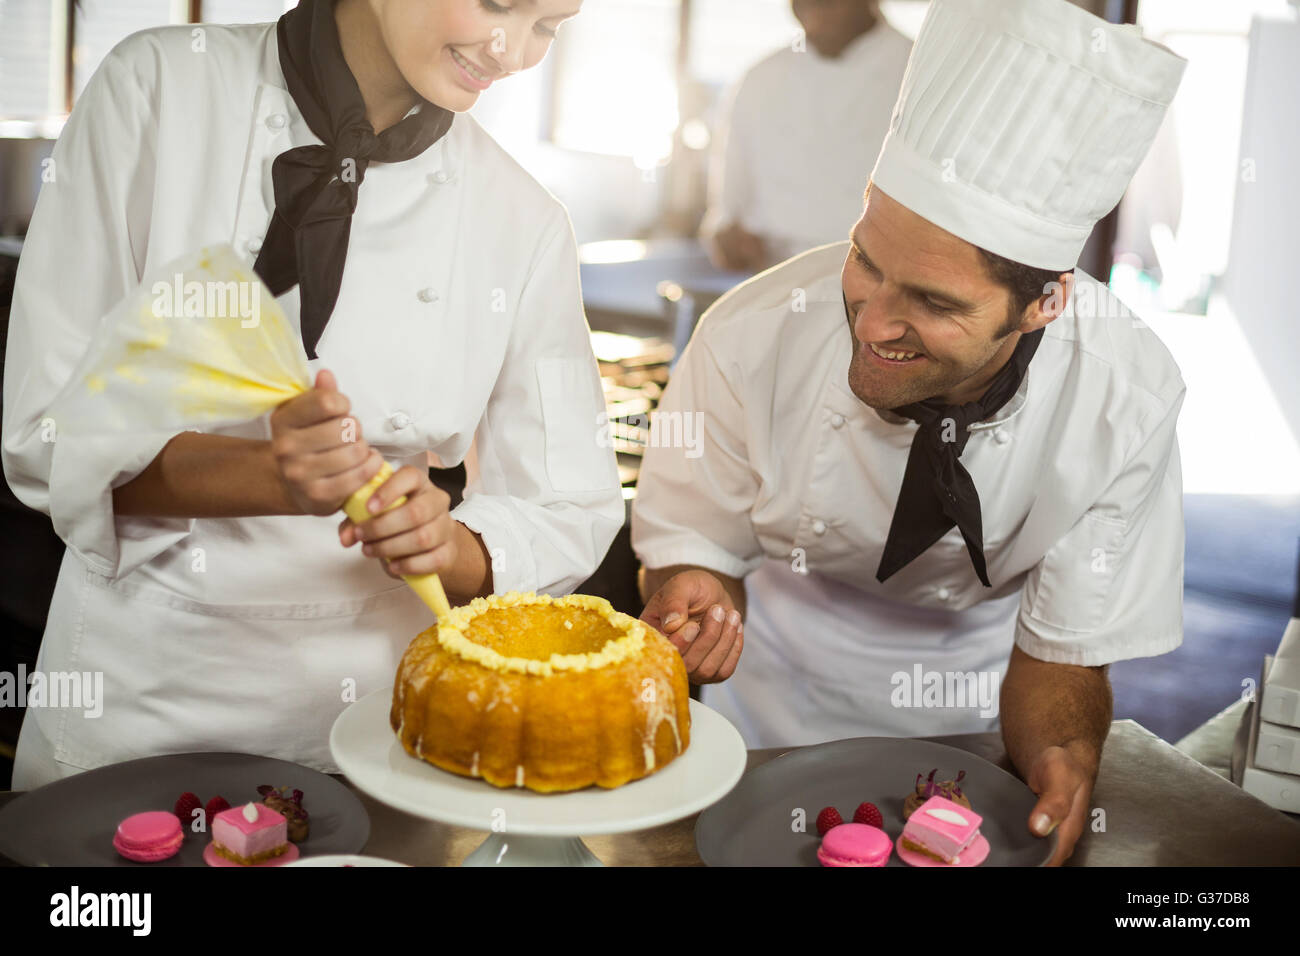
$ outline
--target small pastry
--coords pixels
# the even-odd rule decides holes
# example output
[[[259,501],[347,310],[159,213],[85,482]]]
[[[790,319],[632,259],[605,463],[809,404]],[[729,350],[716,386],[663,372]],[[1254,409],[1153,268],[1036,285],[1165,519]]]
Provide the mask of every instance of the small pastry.
[[[918,852],[947,864],[957,864],[961,853],[969,847],[979,835],[979,828],[983,818],[966,807],[940,796],[933,796],[923,803],[907,821],[901,836],[900,847]]]
[[[167,859],[177,854],[183,844],[183,832],[178,818],[173,812],[161,811],[149,811],[129,816],[118,825],[113,841],[113,846],[122,857],[137,862],[155,862]]]
[[[905,798],[903,813],[904,819],[908,819],[919,806],[932,797],[938,795],[969,809],[971,804],[961,790],[960,783],[965,778],[965,770],[960,771],[954,780],[934,782],[937,768],[932,770],[923,783],[921,773],[917,775],[914,791]]]
[[[295,843],[301,843],[308,838],[310,824],[309,815],[302,805],[303,793],[300,789],[293,789],[290,795],[286,795],[287,787],[275,788],[268,785],[261,785],[256,789],[263,798],[264,804],[284,816],[287,822],[289,840]]]
[[[856,823],[846,823],[835,827],[827,832],[818,851],[818,858],[822,865],[828,867],[882,867],[888,862],[894,844],[884,831],[874,826]]]
[[[241,865],[253,865],[264,862],[286,853],[290,847],[287,837],[287,825],[284,817],[269,807],[250,802],[242,807],[228,809],[220,813],[211,821],[212,849],[218,856]]]

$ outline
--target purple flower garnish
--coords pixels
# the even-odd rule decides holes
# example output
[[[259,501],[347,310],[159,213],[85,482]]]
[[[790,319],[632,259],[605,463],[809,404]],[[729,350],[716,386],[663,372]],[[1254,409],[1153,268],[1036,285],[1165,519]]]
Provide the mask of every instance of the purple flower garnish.
[[[937,773],[937,768],[931,770],[926,778],[926,782],[922,790],[921,785],[922,775],[918,773],[915,785],[925,800],[937,795],[950,799],[954,796],[963,796],[959,783],[965,778],[965,771],[961,770],[954,780],[936,782],[934,778]]]
[[[924,791],[924,795],[927,799],[935,795],[939,790],[939,786],[934,782],[934,778],[937,772],[937,768],[931,770],[927,778],[927,782]]]

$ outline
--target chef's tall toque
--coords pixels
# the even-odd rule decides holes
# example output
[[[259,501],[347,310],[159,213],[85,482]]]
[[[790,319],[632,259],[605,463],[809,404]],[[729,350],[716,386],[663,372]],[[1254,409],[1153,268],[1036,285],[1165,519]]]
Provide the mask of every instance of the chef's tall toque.
[[[888,132],[871,177],[876,187],[938,227],[998,255],[1036,268],[1072,269],[1095,223],[1116,205],[1151,145],[1187,64],[1184,59],[1135,32],[1137,28],[1111,24],[1063,0],[933,0],[916,39]]]

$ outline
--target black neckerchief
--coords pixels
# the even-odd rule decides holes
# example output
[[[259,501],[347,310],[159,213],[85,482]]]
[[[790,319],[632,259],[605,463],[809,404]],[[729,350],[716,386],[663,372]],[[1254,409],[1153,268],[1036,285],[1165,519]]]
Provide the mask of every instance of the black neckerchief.
[[[359,188],[369,162],[400,162],[417,156],[448,132],[454,113],[422,100],[418,111],[376,136],[357,83],[344,58],[334,18],[332,0],[304,0],[278,20],[277,30],[280,63],[290,94],[310,129],[324,144],[291,148],[275,158],[272,169],[275,208],[254,268],[276,297],[299,283],[302,339],[308,356],[315,359],[315,348],[336,303],[347,253],[351,220],[357,204]]]
[[[929,548],[955,525],[960,529],[977,576],[986,587],[990,587],[983,550],[982,520],[979,496],[971,476],[958,460],[969,438],[969,426],[992,416],[1016,394],[1042,338],[1044,328],[1022,335],[1013,353],[978,400],[960,405],[947,405],[933,398],[892,409],[893,413],[916,421],[919,427],[911,445],[900,492],[876,577],[882,583]],[[845,307],[852,329],[852,318],[845,298]]]

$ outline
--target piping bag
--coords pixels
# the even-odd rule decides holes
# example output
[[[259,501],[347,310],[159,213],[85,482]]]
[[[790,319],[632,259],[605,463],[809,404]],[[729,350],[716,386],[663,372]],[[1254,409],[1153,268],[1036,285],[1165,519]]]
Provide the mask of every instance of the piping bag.
[[[100,321],[90,346],[67,385],[51,404],[49,414],[61,429],[110,436],[114,430],[198,431],[255,420],[285,401],[312,388],[313,378],[300,338],[269,290],[228,245],[207,247],[176,260],[151,275]],[[451,608],[437,574],[403,575],[404,582],[444,621]],[[365,507],[371,495],[395,470],[387,461],[379,473],[349,497],[341,510],[357,524],[373,517]],[[407,500],[403,496],[384,510],[391,510]]]

